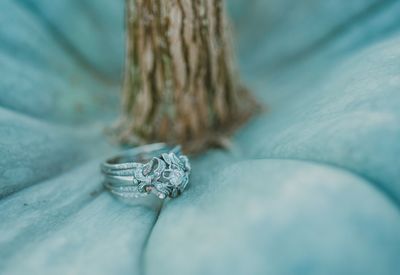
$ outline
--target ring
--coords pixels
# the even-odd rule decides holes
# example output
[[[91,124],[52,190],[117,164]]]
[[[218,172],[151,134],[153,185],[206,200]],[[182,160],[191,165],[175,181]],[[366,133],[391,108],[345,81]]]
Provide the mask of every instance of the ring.
[[[189,177],[191,168],[188,158],[182,154],[180,146],[169,146],[163,143],[155,143],[157,144],[145,145],[128,150],[117,156],[109,159],[101,164],[101,170],[105,177],[104,186],[112,193],[118,196],[126,198],[137,198],[153,194],[161,199],[177,197],[183,192],[189,182]]]

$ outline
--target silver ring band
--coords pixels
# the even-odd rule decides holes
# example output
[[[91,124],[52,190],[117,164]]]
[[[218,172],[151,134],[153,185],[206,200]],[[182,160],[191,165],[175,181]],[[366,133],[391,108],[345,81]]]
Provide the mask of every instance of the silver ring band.
[[[127,150],[123,152],[119,155],[109,159],[101,165],[101,169],[103,173],[108,174],[118,174],[118,171],[125,170],[131,170],[136,168],[142,162],[149,159],[149,158],[161,156],[164,153],[173,153],[177,155],[181,155],[181,148],[179,145],[175,146],[170,146],[163,143],[154,143],[156,144],[145,145],[137,147]]]
[[[104,186],[111,192],[116,195],[123,197],[141,197],[150,194],[156,194],[161,200],[168,197],[172,198],[181,194],[184,190],[189,182],[190,166],[188,158],[182,154],[180,146],[169,146],[163,143],[157,143],[138,147],[128,150],[117,156],[109,159],[101,164],[101,170],[105,177]]]

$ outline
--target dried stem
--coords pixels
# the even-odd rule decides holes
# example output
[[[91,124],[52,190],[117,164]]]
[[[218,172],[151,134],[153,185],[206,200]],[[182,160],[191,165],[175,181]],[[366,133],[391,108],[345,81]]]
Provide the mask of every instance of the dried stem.
[[[258,110],[258,105],[248,91],[242,86],[234,69],[230,39],[230,32],[224,7],[223,0],[126,0],[127,10],[127,50],[123,97],[123,115],[119,130],[120,142],[138,144],[159,141],[182,144],[187,151],[196,152],[220,142],[221,138],[226,136],[243,123]]]

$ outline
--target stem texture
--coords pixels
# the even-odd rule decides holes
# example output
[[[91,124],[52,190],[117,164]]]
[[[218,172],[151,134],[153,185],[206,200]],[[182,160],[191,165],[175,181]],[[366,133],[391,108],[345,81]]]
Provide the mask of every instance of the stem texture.
[[[241,84],[234,68],[229,26],[225,11],[223,0],[126,0],[127,48],[123,95],[123,115],[119,130],[119,137],[122,143],[130,143],[139,144],[159,141],[182,144],[186,151],[199,151],[219,142],[250,117],[259,108],[254,99]]]

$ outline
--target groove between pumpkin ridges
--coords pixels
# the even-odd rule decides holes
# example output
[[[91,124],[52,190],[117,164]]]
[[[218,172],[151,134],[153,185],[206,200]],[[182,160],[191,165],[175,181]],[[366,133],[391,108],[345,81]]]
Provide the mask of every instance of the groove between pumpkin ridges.
[[[365,176],[358,172],[344,166],[339,165],[331,162],[318,160],[313,160],[291,157],[263,157],[259,156],[255,158],[249,158],[249,160],[280,160],[295,161],[312,164],[314,165],[326,167],[338,170],[360,179],[364,182],[368,183],[368,185],[384,196],[390,203],[394,205],[396,209],[400,212],[400,202],[396,196],[392,194],[391,190],[387,189],[382,182],[372,178],[372,177]]]
[[[35,207],[30,214],[35,213],[36,218],[32,223],[25,227],[20,231],[8,242],[2,242],[0,252],[0,270],[3,269],[2,265],[11,257],[18,254],[18,252],[22,248],[19,244],[23,243],[27,245],[51,233],[58,231],[67,221],[78,213],[97,198],[99,194],[99,185],[95,180],[91,185],[85,188],[79,189],[80,185],[87,184],[87,179],[93,179],[93,174],[97,174],[97,165],[93,166],[93,162],[73,170],[79,171],[88,169],[88,166],[93,167],[91,172],[77,179],[76,185],[74,191],[82,191],[71,200],[66,198],[67,201],[61,202],[47,196],[48,192],[42,191],[40,195],[35,197],[36,199],[35,204],[40,204],[44,203],[50,206],[44,214],[42,208],[38,211]],[[31,186],[40,190],[47,190],[50,184],[56,192],[64,187],[56,188],[54,186],[65,184],[69,179],[76,178],[75,173],[61,175],[66,179],[60,181],[55,185],[50,181],[43,182],[44,186]],[[29,195],[23,194],[16,198],[10,196],[11,204],[24,202]],[[6,201],[0,201],[1,208],[9,202]],[[56,221],[49,222],[53,217],[57,217]],[[24,203],[24,207],[31,207],[33,206]],[[61,204],[60,207],[56,205]],[[103,189],[100,190],[101,193]]]
[[[359,23],[365,21],[381,12],[397,2],[396,0],[384,0],[380,1],[378,0],[367,7],[358,13],[346,20],[334,26],[323,35],[315,40],[314,42],[306,47],[295,52],[287,55],[283,57],[278,61],[271,63],[269,67],[276,71],[298,62],[305,59],[312,54],[320,50],[333,41],[338,39],[346,34],[349,29],[350,29]],[[262,65],[258,64],[260,65],[252,66],[252,71],[258,71]]]
[[[161,205],[160,206],[157,210],[156,212],[156,216],[152,225],[143,243],[141,251],[139,257],[139,274],[143,275],[147,274],[146,269],[146,257],[148,246],[152,233],[153,232],[159,218],[160,217],[163,206],[164,201],[161,201]]]

